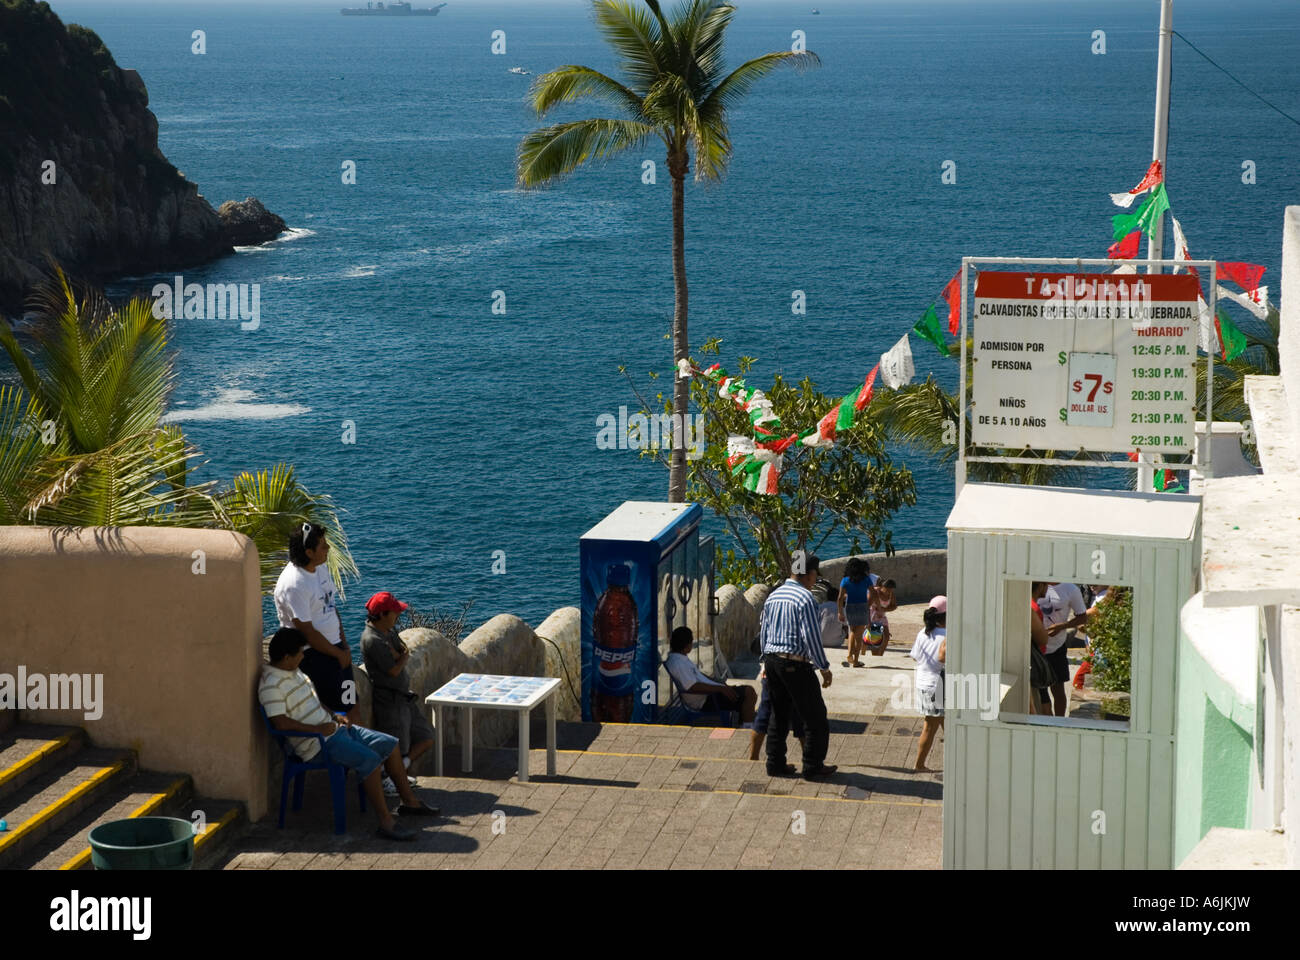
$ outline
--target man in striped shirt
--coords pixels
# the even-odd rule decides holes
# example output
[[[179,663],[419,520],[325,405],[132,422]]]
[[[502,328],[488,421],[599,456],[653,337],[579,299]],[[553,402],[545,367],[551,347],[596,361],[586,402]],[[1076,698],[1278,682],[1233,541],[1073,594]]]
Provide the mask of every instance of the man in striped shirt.
[[[403,818],[415,816],[438,816],[439,810],[426,804],[415,795],[406,776],[395,737],[353,724],[344,713],[332,714],[322,703],[310,679],[299,668],[309,641],[299,630],[290,627],[279,629],[270,642],[268,656],[258,688],[258,698],[271,724],[276,730],[291,733],[320,734],[324,739],[324,752],[330,761],[356,771],[379,818],[379,834],[387,839],[408,841],[416,839],[417,833],[397,824],[386,803],[380,781],[381,768],[386,768],[396,785],[402,802],[397,811]],[[291,739],[292,746],[302,760],[310,761],[322,751],[321,740],[305,736]]]
[[[811,591],[819,572],[818,557],[797,555],[791,577],[769,595],[763,606],[760,621],[760,642],[773,713],[766,744],[767,773],[772,776],[794,776],[795,768],[786,763],[786,737],[796,710],[806,729],[802,774],[805,779],[824,778],[835,772],[837,766],[824,764],[829,742],[829,726],[827,712],[814,669],[821,671],[821,687],[830,687],[832,675],[822,647],[818,605]]]

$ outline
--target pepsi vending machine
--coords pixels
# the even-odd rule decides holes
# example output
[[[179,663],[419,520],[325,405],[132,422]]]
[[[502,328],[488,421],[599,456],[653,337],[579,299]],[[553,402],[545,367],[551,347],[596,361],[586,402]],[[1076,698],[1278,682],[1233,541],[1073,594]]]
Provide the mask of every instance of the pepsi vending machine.
[[[671,693],[671,682],[661,664],[667,654],[670,634],[676,626],[690,625],[700,647],[709,652],[712,648],[713,538],[699,539],[699,526],[704,512],[699,505],[628,501],[620,506],[580,538],[582,720],[609,722],[655,722]]]

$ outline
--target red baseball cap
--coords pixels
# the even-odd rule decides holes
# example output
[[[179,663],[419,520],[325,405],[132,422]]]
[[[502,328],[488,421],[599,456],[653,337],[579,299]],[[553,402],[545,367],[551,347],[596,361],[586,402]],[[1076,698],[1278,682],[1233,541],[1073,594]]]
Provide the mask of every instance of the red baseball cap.
[[[366,602],[365,606],[370,615],[378,617],[392,611],[404,611],[408,609],[408,604],[400,601],[390,592],[384,591],[375,594]]]

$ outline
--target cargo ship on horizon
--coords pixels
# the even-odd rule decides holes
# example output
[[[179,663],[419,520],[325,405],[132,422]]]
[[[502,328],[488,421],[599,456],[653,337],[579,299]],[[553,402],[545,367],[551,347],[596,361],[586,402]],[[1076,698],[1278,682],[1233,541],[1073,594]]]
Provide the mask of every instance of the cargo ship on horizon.
[[[430,8],[412,8],[411,3],[400,0],[393,0],[386,4],[382,1],[368,3],[365,8],[342,8],[341,13],[346,16],[437,16],[440,10],[447,3],[442,3]]]

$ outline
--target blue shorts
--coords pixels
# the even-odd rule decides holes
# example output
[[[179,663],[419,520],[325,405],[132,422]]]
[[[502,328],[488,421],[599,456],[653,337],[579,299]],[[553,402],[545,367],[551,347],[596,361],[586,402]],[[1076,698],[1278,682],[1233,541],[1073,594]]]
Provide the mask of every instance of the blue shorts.
[[[340,728],[325,740],[325,750],[329,760],[356,771],[361,779],[365,779],[386,760],[398,743],[395,737],[356,725]]]

